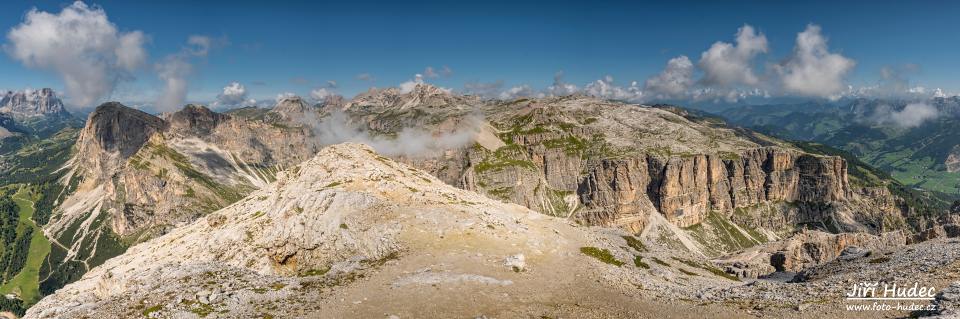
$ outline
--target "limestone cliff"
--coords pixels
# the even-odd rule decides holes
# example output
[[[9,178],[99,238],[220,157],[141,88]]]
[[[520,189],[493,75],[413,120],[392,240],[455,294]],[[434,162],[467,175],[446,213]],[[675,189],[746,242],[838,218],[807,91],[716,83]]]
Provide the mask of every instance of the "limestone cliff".
[[[676,225],[686,227],[701,223],[710,211],[727,212],[768,202],[837,202],[846,200],[851,191],[847,181],[847,173],[844,161],[840,158],[819,156],[776,147],[765,147],[745,151],[729,159],[716,154],[703,154],[665,159],[645,156],[617,159],[604,159],[590,169],[578,187],[578,194],[585,207],[576,217],[595,223],[613,225],[625,225],[610,217],[608,206],[615,211],[626,209],[626,215],[659,212]],[[635,229],[643,229],[643,218],[625,226]],[[640,207],[654,207],[655,211],[629,211]],[[794,223],[812,222],[810,220],[798,220]]]

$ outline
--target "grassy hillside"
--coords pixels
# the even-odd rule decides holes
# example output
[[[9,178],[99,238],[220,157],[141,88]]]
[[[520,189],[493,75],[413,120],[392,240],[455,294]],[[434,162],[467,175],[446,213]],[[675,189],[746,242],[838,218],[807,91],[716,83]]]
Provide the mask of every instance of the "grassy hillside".
[[[18,222],[17,237],[29,238],[27,242],[29,246],[22,268],[13,277],[8,279],[0,288],[0,294],[13,294],[17,295],[28,304],[32,304],[38,301],[41,296],[39,292],[39,271],[42,263],[51,250],[50,243],[44,235],[42,229],[34,222],[33,217],[35,211],[34,206],[39,196],[31,192],[28,187],[24,187],[11,197],[18,207]]]
[[[891,101],[869,101],[857,100],[848,104],[828,105],[814,103],[791,105],[748,106],[724,111],[721,115],[733,124],[785,139],[814,142],[844,151],[849,155],[877,168],[906,186],[926,190],[956,198],[960,197],[960,172],[948,172],[945,162],[952,150],[960,144],[960,118],[950,113],[945,105],[940,117],[913,127],[901,127],[877,120],[879,111],[890,105],[901,105],[905,102]]]

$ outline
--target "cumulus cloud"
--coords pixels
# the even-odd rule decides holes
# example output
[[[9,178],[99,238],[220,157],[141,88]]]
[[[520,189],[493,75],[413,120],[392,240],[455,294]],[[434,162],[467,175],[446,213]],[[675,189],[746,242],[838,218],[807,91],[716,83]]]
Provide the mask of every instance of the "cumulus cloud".
[[[715,43],[706,51],[702,53],[701,58],[698,64],[704,75],[702,81],[705,85],[727,87],[741,85],[756,85],[759,81],[752,68],[752,61],[758,54],[768,52],[767,40],[764,34],[756,32],[752,26],[745,25],[738,29],[736,36],[736,45],[719,41]]]
[[[252,105],[256,104],[256,100],[252,99],[248,99],[248,92],[245,86],[237,82],[232,82],[223,88],[222,92],[217,96],[217,100],[213,103],[215,107],[230,107],[246,105]]]
[[[4,48],[8,54],[28,67],[54,71],[64,82],[71,104],[78,106],[89,106],[110,94],[119,81],[130,78],[130,72],[143,65],[146,60],[147,54],[143,46],[148,39],[141,31],[120,32],[101,8],[88,6],[82,2],[78,1],[66,7],[58,14],[40,11],[35,8],[27,12],[22,23],[12,28],[7,35],[9,42]]]
[[[159,111],[173,111],[180,107],[186,99],[188,84],[186,78],[192,71],[192,65],[183,59],[175,56],[169,56],[155,65],[155,69],[159,78],[165,83],[161,94],[156,101],[155,106]]]
[[[805,96],[836,98],[844,89],[844,77],[857,65],[855,61],[842,55],[829,52],[827,40],[821,33],[821,27],[810,23],[805,30],[797,35],[795,47],[792,56],[775,68],[780,77],[784,90],[789,93]]]
[[[651,97],[655,97],[663,99],[675,98],[683,96],[693,83],[694,65],[688,57],[684,56],[679,56],[668,61],[667,65],[663,71],[659,74],[646,80],[645,85],[645,89]]]
[[[883,125],[893,125],[900,128],[912,128],[917,127],[927,121],[935,119],[939,116],[939,112],[936,107],[925,103],[910,103],[903,108],[898,110],[888,105],[882,105],[876,108],[873,114],[870,118],[873,122]]]
[[[182,48],[180,52],[166,56],[162,61],[156,63],[154,67],[159,78],[164,82],[164,86],[157,100],[155,106],[158,111],[173,111],[181,107],[186,100],[188,89],[188,77],[193,71],[193,67],[190,61],[191,57],[204,57],[208,54],[213,42],[210,38],[205,36],[193,35],[188,38],[188,46]]]
[[[283,100],[295,97],[297,97],[298,96],[294,93],[290,92],[284,92],[280,93],[276,96],[275,101],[277,103],[281,102]]]
[[[564,81],[564,73],[561,71],[555,74],[553,83],[547,87],[546,91],[547,95],[552,96],[559,96],[570,95],[578,92],[579,88],[575,85]]]
[[[607,99],[634,102],[638,102],[642,99],[643,93],[641,88],[636,81],[631,82],[629,86],[625,87],[621,87],[614,84],[613,77],[608,75],[603,78],[590,83],[584,87],[584,91],[586,94]]]

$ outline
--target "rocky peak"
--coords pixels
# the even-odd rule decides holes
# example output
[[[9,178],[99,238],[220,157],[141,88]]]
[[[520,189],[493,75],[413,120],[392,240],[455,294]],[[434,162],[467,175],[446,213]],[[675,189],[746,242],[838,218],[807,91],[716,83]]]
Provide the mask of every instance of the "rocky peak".
[[[315,111],[314,107],[310,106],[304,99],[298,96],[294,96],[290,97],[281,98],[277,103],[268,113],[268,118],[278,118],[289,120],[301,118],[303,114],[310,112]]]
[[[290,113],[303,112],[311,108],[301,97],[297,96],[293,96],[291,97],[287,97],[280,99],[274,107],[272,111],[279,113]]]
[[[478,102],[480,98],[463,96],[454,93],[449,90],[425,83],[417,83],[413,88],[408,91],[398,88],[376,89],[372,89],[357,96],[343,107],[343,109],[360,108],[389,109],[396,109],[403,110],[413,108],[432,108],[448,106],[469,104],[471,102]]]
[[[314,106],[322,110],[330,110],[341,109],[347,102],[342,95],[332,95],[325,98]]]
[[[127,158],[139,150],[154,133],[161,132],[167,128],[167,123],[162,119],[139,110],[133,109],[116,102],[107,102],[99,106],[89,116],[85,126],[81,132],[78,142],[80,152],[77,156],[83,156],[84,151],[90,151],[94,150],[118,154],[123,158]]]
[[[165,120],[169,122],[171,128],[175,130],[189,132],[198,135],[204,135],[208,134],[220,123],[231,117],[228,115],[217,113],[202,105],[192,104],[188,104],[181,110],[165,116]]]
[[[64,116],[69,114],[64,107],[62,101],[58,98],[53,90],[48,88],[44,88],[39,90],[8,91],[0,97],[0,113],[9,113],[19,117],[30,117],[47,115],[52,116]]]

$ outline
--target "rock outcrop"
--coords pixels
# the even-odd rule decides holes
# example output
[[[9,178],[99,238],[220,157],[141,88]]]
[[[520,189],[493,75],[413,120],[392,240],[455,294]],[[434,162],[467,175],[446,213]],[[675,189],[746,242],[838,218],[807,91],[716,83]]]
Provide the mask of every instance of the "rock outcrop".
[[[803,231],[790,238],[776,242],[772,242],[748,249],[740,253],[718,260],[719,264],[723,266],[727,272],[745,278],[757,278],[775,272],[796,272],[834,260],[853,248],[865,251],[879,251],[899,248],[907,244],[907,238],[902,231],[889,232],[878,236],[865,233],[844,233],[834,234],[817,231]]]

